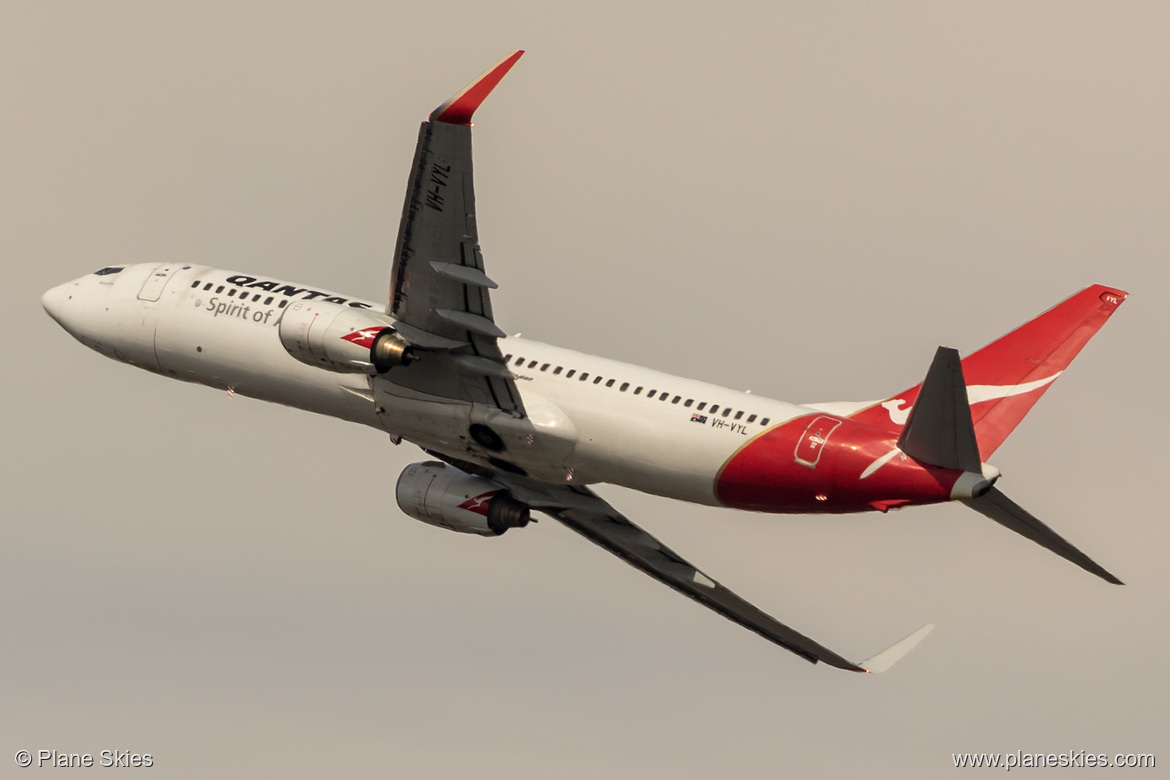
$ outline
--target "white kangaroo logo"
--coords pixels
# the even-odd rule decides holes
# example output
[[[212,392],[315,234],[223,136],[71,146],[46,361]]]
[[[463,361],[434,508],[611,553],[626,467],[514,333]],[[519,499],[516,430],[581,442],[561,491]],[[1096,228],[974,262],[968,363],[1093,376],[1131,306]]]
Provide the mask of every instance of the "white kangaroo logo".
[[[895,424],[900,426],[906,423],[911,407],[908,407],[904,409],[900,408],[906,401],[902,399],[895,398],[884,402],[880,405],[887,410],[891,420]]]
[[[968,401],[970,405],[1024,394],[1042,388],[1053,382],[1063,372],[1059,371],[1048,377],[1030,382],[1013,385],[973,385],[967,386]],[[912,406],[901,408],[907,402],[903,399],[895,398],[881,404],[887,411],[893,424],[901,426],[906,423]]]

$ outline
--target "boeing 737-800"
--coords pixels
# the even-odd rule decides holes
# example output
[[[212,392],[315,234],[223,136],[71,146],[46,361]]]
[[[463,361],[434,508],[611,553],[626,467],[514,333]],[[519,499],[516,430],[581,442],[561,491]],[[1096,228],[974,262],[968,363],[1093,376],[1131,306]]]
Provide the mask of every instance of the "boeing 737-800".
[[[1105,286],[1091,286],[961,361],[955,349],[939,348],[923,382],[887,399],[864,403],[791,404],[515,337],[507,338],[495,321],[475,217],[471,148],[471,115],[523,53],[516,51],[433,112],[421,125],[395,251],[386,305],[259,275],[181,263],[114,265],[51,289],[42,297],[46,312],[79,341],[111,358],[165,375],[366,425],[418,446],[432,459],[408,466],[397,481],[396,500],[406,515],[450,530],[492,536],[528,524],[532,509],[548,514],[661,582],[806,659],[854,671],[883,671],[912,648],[932,627],[925,626],[868,661],[851,662],[759,610],[710,578],[597,496],[588,486],[604,482],[699,504],[775,513],[836,513],[874,511],[957,500],[1112,583],[1118,580],[994,487],[999,472],[985,462],[1127,295]]]

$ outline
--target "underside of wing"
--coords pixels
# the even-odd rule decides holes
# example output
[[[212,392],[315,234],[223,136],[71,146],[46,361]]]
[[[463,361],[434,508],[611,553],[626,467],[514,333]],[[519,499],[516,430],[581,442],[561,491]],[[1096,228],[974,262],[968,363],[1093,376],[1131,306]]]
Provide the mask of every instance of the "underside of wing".
[[[864,669],[776,620],[701,572],[642,529],[623,518],[607,517],[576,509],[565,509],[551,514],[565,525],[659,581],[750,630],[812,662],[822,661],[838,668],[860,672]]]
[[[385,379],[417,394],[490,406],[516,417],[524,416],[519,394],[506,368],[496,340],[505,335],[494,321],[489,294],[497,285],[486,275],[476,227],[470,120],[476,108],[523,53],[514,52],[433,112],[421,126],[404,205],[394,259],[387,313],[396,319],[398,333],[410,344],[417,359],[409,365],[391,370]]]
[[[497,478],[519,499],[555,518],[573,530],[657,580],[744,627],[814,663],[823,662],[834,667],[855,672],[884,672],[922,640],[932,627],[925,626],[871,659],[873,664],[852,662],[777,620],[743,599],[699,570],[643,529],[632,523],[590,490],[580,487],[535,485],[508,478]]]

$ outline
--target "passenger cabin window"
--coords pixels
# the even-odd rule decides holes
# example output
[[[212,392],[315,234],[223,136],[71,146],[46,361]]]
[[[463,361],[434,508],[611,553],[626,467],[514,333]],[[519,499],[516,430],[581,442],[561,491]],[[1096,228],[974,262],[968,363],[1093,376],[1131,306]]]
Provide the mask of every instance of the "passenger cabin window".
[[[595,385],[600,383],[601,382],[603,378],[600,376],[596,376],[593,382]]]
[[[104,276],[119,273],[124,270],[124,267],[105,267],[95,272],[95,275]]]
[[[504,363],[508,363],[512,360],[512,356],[513,355],[509,354],[504,356]]]
[[[583,382],[587,380],[589,376],[588,372],[583,372],[579,377],[579,381]]]
[[[541,364],[540,371],[544,372],[545,371],[550,367],[550,363],[546,363],[542,365]]]
[[[609,379],[606,383],[606,388],[611,388],[615,384],[615,380],[613,379]]]
[[[669,397],[669,393],[668,392],[664,392],[660,394],[659,399],[662,403],[663,402],[667,401]]]
[[[221,285],[216,288],[215,292],[218,294],[222,293],[225,287]]]
[[[237,291],[233,288],[234,289],[229,289],[228,294],[229,297],[233,297],[235,296]]]
[[[656,390],[650,390],[647,394],[647,398],[652,399],[656,396]]]
[[[516,360],[515,365],[518,366],[522,366],[524,362],[525,359],[522,357],[518,357]]]
[[[770,418],[763,418],[760,422],[761,426],[766,426],[770,423]]]
[[[639,395],[641,394],[643,390],[643,386],[639,386],[635,389],[634,393],[635,395]]]
[[[724,408],[724,409],[721,416],[726,417],[730,414],[731,410],[728,406],[728,408]]]
[[[708,402],[700,402],[697,407],[698,410],[701,411],[706,407],[707,403]]]
[[[672,404],[677,404],[681,401],[681,396],[676,396],[671,400]]]
[[[710,409],[710,414],[714,414],[718,411],[719,407],[719,406],[713,404]]]
[[[563,368],[562,366],[556,366],[553,372],[555,374],[553,375],[558,375],[562,372]]]
[[[203,289],[206,291],[210,290],[212,286],[212,282],[211,284],[210,282],[205,284]]]
[[[271,305],[273,298],[271,297],[266,297],[265,302],[264,300],[264,305]]]
[[[537,367],[538,362],[537,360],[533,360],[531,361],[530,361],[527,367],[530,369],[535,367],[536,365]]]
[[[287,300],[283,299],[281,300],[280,300],[278,304],[279,308],[285,308],[287,304]]]
[[[736,412],[734,419],[738,420],[742,418],[742,417],[744,413],[742,410]]]
[[[629,387],[630,386],[628,382],[624,382],[619,388],[620,391],[623,392],[627,391]]]
[[[690,408],[693,402],[693,399],[688,399],[684,402],[684,406]]]
[[[191,284],[192,289],[196,288],[200,285],[200,281],[196,280]]]
[[[566,378],[572,378],[576,371],[575,369],[570,369],[566,374]]]
[[[748,417],[747,422],[750,423],[754,422],[757,418],[757,414],[753,414]]]

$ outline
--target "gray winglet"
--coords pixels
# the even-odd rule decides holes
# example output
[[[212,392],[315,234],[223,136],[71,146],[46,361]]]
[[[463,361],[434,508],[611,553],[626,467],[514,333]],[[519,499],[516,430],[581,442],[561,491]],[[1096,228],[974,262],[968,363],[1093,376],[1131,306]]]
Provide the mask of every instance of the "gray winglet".
[[[940,346],[937,351],[912,407],[898,443],[899,449],[916,459],[939,467],[979,473],[982,465],[977,444],[961,363],[957,350]]]
[[[874,656],[858,664],[869,673],[883,673],[887,671],[916,647],[935,628],[935,624],[925,624],[911,634]]]

